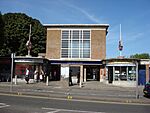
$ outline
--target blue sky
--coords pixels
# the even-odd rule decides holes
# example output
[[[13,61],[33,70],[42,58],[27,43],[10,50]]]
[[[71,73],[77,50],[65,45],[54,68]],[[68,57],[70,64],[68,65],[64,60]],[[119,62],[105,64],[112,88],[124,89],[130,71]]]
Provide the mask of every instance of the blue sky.
[[[43,24],[109,24],[110,26],[108,30],[107,40],[106,47],[107,58],[113,58],[119,56],[118,46],[119,34],[119,28],[121,23],[122,29],[122,37],[123,43],[124,49],[123,47],[122,55],[128,57],[133,54],[140,53],[149,53],[150,55],[150,0],[0,0],[0,10],[2,14],[10,12],[19,12],[26,13],[27,15],[37,19]]]

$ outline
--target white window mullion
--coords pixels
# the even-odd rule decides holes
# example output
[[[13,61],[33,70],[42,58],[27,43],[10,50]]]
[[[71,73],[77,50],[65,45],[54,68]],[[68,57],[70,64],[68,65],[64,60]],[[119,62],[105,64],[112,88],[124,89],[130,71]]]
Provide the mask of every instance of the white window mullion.
[[[68,39],[68,58],[70,58],[70,32],[69,30]]]
[[[82,59],[83,57],[83,29],[82,32],[82,37],[81,35],[82,41]]]
[[[80,34],[81,34],[79,29],[79,58],[81,58],[80,55]]]
[[[90,31],[90,59],[91,57],[91,29]]]
[[[70,48],[71,52],[71,59],[72,57],[72,38],[73,34],[72,30],[70,30],[71,34],[70,35],[71,44]]]

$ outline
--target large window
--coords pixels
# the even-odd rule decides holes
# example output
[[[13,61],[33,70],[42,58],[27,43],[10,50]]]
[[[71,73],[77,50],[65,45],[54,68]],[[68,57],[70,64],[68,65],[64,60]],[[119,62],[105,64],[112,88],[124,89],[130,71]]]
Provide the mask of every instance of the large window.
[[[90,38],[91,40],[90,35],[90,30],[62,30],[61,45],[61,58],[90,58],[90,51],[91,53],[90,48],[91,48],[90,45],[91,42]]]
[[[115,70],[114,76],[114,80],[117,81],[135,81],[136,79],[136,70],[135,66],[117,66],[115,67],[114,68],[114,72]]]

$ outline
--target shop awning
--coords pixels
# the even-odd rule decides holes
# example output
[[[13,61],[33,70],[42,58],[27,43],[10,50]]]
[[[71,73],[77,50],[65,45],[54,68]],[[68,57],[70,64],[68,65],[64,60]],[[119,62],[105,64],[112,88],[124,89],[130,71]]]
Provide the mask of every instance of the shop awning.
[[[134,64],[108,64],[105,66],[137,66]]]

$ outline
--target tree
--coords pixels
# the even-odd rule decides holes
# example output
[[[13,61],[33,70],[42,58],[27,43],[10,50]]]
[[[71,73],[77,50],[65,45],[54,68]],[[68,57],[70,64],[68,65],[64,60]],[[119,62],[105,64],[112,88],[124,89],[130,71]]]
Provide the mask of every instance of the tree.
[[[143,59],[150,59],[150,55],[147,53],[141,53],[143,54],[139,54],[131,55],[130,58],[134,58]]]
[[[0,14],[0,51],[2,49],[4,41],[4,22],[3,21],[1,11]]]
[[[31,54],[33,56],[37,56],[39,52],[40,53],[45,53],[46,34],[46,30],[42,25],[37,19],[34,19],[30,17],[23,13],[8,13],[3,15],[2,14],[2,18],[4,22],[4,42],[3,47],[0,51],[0,55],[2,56],[6,55],[10,55],[12,53],[16,53],[16,55],[21,55],[19,56],[27,55],[27,53],[26,42],[27,42],[29,38],[29,34],[30,24],[32,25],[31,40],[32,45]]]

